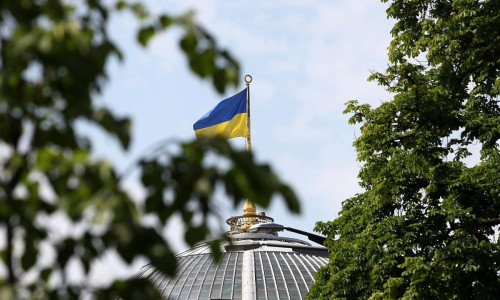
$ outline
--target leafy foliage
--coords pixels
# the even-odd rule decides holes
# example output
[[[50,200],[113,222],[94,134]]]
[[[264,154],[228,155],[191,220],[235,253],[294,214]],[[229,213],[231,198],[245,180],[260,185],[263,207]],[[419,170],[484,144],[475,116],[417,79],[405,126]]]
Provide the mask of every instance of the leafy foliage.
[[[120,1],[109,7],[97,0],[83,1],[74,6],[67,1],[53,0],[29,1],[0,1],[0,28],[0,230],[3,240],[0,244],[0,266],[6,271],[0,274],[0,298],[53,299],[70,299],[83,295],[105,299],[119,297],[126,299],[153,299],[159,295],[150,284],[139,279],[116,281],[109,286],[90,286],[87,281],[77,282],[67,280],[73,264],[81,267],[85,280],[94,263],[110,251],[114,251],[128,264],[138,257],[145,257],[162,272],[172,275],[176,270],[176,258],[161,232],[171,215],[181,215],[186,229],[186,241],[192,245],[212,235],[206,219],[218,212],[213,206],[214,194],[218,187],[223,187],[236,205],[246,198],[266,207],[274,194],[281,195],[291,211],[299,212],[298,201],[291,189],[280,181],[267,165],[257,163],[249,152],[233,150],[225,140],[214,139],[194,141],[178,145],[182,150],[170,155],[167,151],[158,151],[145,157],[136,165],[148,196],[143,206],[136,203],[122,187],[122,178],[108,162],[92,158],[92,140],[75,129],[75,123],[81,120],[94,124],[115,138],[125,150],[130,144],[131,119],[116,116],[111,110],[96,104],[94,98],[104,87],[107,78],[106,65],[111,56],[123,59],[119,48],[108,36],[106,29],[110,15],[129,11],[139,19],[141,25],[137,33],[138,42],[145,47],[156,33],[174,26],[182,28],[184,35],[180,42],[193,72],[199,76],[210,79],[217,91],[222,92],[229,86],[237,86],[239,75],[238,64],[227,51],[218,47],[214,38],[195,22],[191,13],[179,16],[163,15],[152,18],[144,6]],[[228,161],[226,169],[214,163],[210,157],[222,157]],[[40,251],[48,246],[54,254],[52,262]],[[145,225],[144,216],[155,219],[154,225]],[[59,219],[59,231],[54,229],[54,218]],[[211,248],[218,249],[216,241]]]
[[[500,292],[500,249],[497,226],[500,222],[500,102],[500,3],[496,1],[394,0],[387,11],[388,16],[397,20],[392,30],[393,39],[389,48],[390,65],[385,73],[373,73],[370,78],[387,88],[394,98],[376,108],[349,101],[345,112],[353,114],[349,122],[361,124],[361,136],[354,142],[358,155],[358,160],[364,163],[359,173],[360,183],[365,191],[345,201],[339,217],[332,222],[319,222],[316,229],[328,236],[327,244],[331,252],[329,264],[317,273],[316,282],[308,297],[314,299],[497,299]]]

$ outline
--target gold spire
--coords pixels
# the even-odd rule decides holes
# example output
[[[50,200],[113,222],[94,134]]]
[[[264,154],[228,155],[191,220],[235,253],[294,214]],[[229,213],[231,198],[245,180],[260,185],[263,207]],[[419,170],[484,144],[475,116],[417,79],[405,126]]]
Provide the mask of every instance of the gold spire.
[[[240,227],[243,229],[247,229],[251,227],[253,225],[258,223],[258,221],[255,217],[251,217],[256,215],[256,208],[254,204],[247,199],[246,200],[243,208],[244,224]]]
[[[245,203],[243,207],[243,215],[256,215],[256,208],[254,204],[247,199],[246,199]]]

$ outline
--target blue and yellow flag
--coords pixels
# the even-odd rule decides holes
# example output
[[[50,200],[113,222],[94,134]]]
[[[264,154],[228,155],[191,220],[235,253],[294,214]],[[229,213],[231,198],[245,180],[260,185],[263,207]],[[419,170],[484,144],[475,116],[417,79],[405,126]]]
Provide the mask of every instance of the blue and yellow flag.
[[[245,89],[240,92],[222,101],[193,125],[197,137],[210,137],[219,136],[228,139],[236,137],[248,137],[247,126],[247,109],[246,96],[247,90]]]

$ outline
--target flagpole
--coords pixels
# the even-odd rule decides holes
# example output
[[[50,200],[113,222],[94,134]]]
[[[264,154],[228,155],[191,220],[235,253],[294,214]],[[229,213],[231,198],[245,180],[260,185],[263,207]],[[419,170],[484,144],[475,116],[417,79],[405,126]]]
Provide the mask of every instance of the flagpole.
[[[252,81],[252,76],[247,74],[244,78],[247,88],[246,99],[247,97],[247,132],[246,143],[247,151],[251,151],[251,127],[250,100],[250,84]]]
[[[246,99],[247,97],[247,130],[246,145],[247,151],[251,151],[251,130],[250,107],[250,84],[252,81],[252,76],[247,74],[244,78],[247,88]],[[243,209],[244,216],[252,216],[256,215],[256,206],[248,199],[246,199]],[[251,227],[256,221],[255,217],[245,217],[245,223],[242,227],[242,229],[247,229]]]

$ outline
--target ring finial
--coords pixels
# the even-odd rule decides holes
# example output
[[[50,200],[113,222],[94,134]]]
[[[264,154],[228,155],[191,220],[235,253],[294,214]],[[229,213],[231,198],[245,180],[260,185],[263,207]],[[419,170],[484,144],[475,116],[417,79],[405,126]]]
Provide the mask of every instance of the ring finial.
[[[244,79],[247,85],[251,83],[253,79],[252,76],[247,74],[248,75],[245,75]]]

